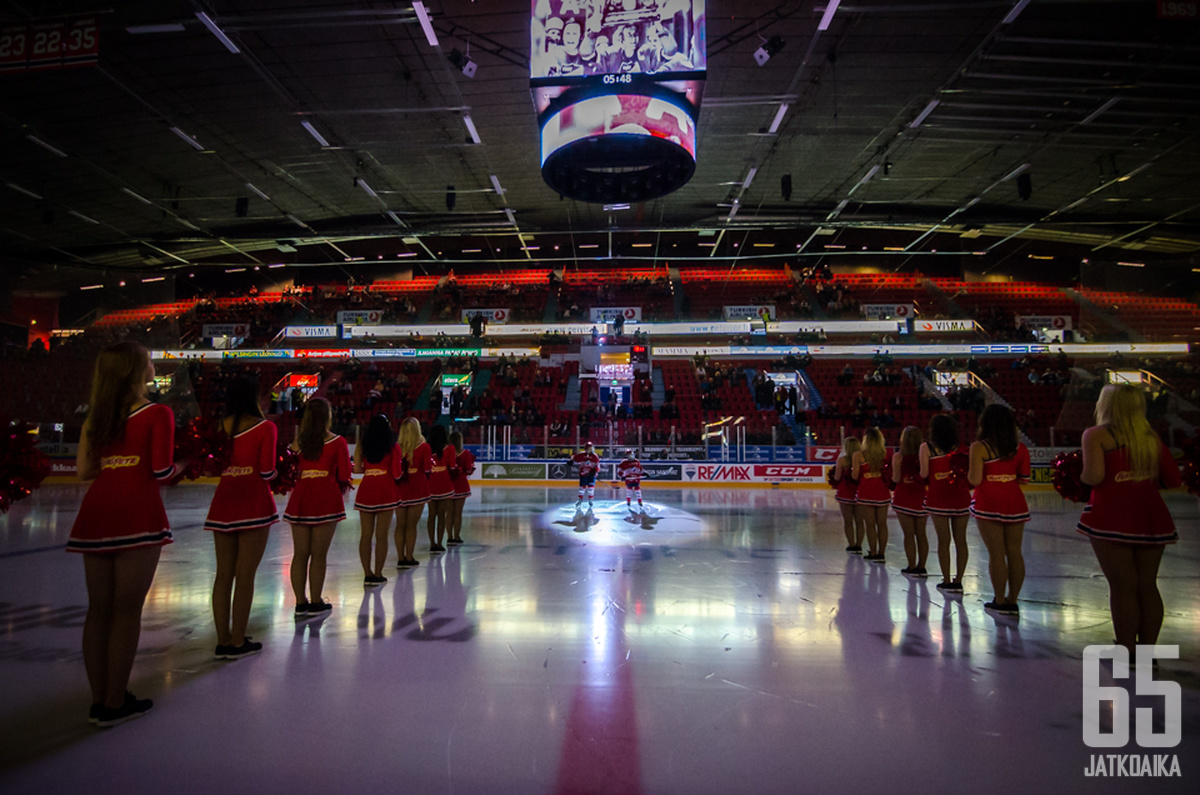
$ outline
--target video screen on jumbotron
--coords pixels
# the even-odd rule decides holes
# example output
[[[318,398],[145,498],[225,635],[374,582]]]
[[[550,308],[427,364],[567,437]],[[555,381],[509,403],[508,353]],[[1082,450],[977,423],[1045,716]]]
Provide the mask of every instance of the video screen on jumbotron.
[[[705,0],[531,0],[531,82],[533,86],[595,83],[614,86],[629,85],[644,76],[651,80],[702,79],[706,69]]]

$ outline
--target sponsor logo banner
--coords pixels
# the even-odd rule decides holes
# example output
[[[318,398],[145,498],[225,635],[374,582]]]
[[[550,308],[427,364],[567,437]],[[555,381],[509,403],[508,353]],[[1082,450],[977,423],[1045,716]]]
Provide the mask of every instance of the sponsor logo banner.
[[[647,479],[655,481],[680,481],[683,479],[682,470],[682,465],[677,463],[666,463],[648,462],[642,461],[642,467]]]
[[[769,320],[776,320],[776,305],[758,304],[760,305],[725,305],[723,308],[724,316],[727,320],[742,319],[750,318],[756,320],[762,319],[764,309],[768,316]]]
[[[300,327],[290,326],[285,328],[284,332],[285,338],[300,339],[325,338],[337,338],[338,334],[336,326],[304,326]]]
[[[694,482],[752,482],[752,465],[746,464],[685,464],[683,468],[684,480]]]
[[[337,312],[337,323],[340,325],[378,325],[382,320],[382,311],[378,310],[346,310]]]
[[[461,320],[465,323],[469,323],[472,318],[476,316],[481,316],[490,324],[505,324],[510,316],[510,310],[507,308],[472,308],[468,309],[463,309],[461,313]]]
[[[820,464],[756,464],[753,468],[753,478],[774,482],[818,483],[825,480],[825,467]]]
[[[177,360],[192,359],[215,360],[223,358],[221,353],[228,353],[229,351],[206,349],[200,350],[154,350],[150,351],[150,355],[153,360]]]
[[[1054,329],[1059,330],[1072,329],[1072,318],[1068,315],[1024,315],[1018,317],[1029,329]]]
[[[808,448],[809,460],[816,462],[836,463],[837,459],[841,454],[841,448],[836,446],[813,446]]]
[[[860,304],[863,315],[869,319],[879,319],[894,318],[907,319],[915,316],[914,305],[910,303],[904,304]]]
[[[269,359],[273,358],[286,359],[293,357],[294,352],[290,350],[222,350],[222,358],[252,358]]]
[[[227,324],[204,324],[202,327],[202,336],[206,338],[219,337],[233,337],[244,338],[250,335],[250,327],[249,323],[229,323]]]
[[[915,320],[913,324],[914,333],[962,332],[969,332],[974,330],[975,326],[975,322],[971,320]]]
[[[294,352],[297,358],[329,359],[338,358],[346,358],[350,357],[352,353],[350,349],[299,349]]]
[[[577,480],[579,476],[578,472],[569,461],[555,461],[547,464],[547,478],[553,480]],[[614,480],[614,464],[610,462],[601,462],[596,473],[596,481]]]
[[[485,480],[525,479],[542,480],[546,479],[546,464],[540,463],[521,463],[505,462],[503,463],[484,463],[481,467],[481,477]]]
[[[607,322],[614,319],[619,316],[623,317],[626,322],[641,322],[642,318],[641,307],[592,307],[589,312],[590,320],[594,322]]]

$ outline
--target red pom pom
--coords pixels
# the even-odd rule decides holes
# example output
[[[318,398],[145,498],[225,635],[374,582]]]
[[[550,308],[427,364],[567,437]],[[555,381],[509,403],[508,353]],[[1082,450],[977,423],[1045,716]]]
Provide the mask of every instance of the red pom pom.
[[[827,470],[826,479],[831,488],[836,490],[840,482],[839,480],[835,478],[836,467],[831,466]]]
[[[969,486],[968,476],[970,460],[968,454],[961,449],[950,454],[950,468],[949,483],[953,486],[965,485]]]
[[[1076,450],[1069,453],[1059,453],[1052,462],[1052,483],[1056,491],[1066,500],[1085,503],[1090,499],[1091,487],[1082,483],[1080,479],[1082,473],[1083,463],[1081,450]]]
[[[28,497],[52,471],[50,459],[36,448],[36,434],[32,425],[21,421],[13,421],[6,417],[0,417],[0,513],[7,512],[13,503]]]
[[[299,455],[284,442],[280,441],[277,445],[277,454],[275,466],[277,475],[271,482],[271,489],[274,494],[281,495],[286,495],[294,488],[298,479],[300,467],[299,462]]]

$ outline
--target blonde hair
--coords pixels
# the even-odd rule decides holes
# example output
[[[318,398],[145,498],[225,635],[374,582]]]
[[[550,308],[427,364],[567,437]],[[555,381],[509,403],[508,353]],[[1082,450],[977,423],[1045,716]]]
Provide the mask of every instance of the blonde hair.
[[[842,446],[843,454],[848,461],[852,461],[855,453],[861,451],[861,442],[857,437],[849,436],[844,439]]]
[[[126,420],[133,403],[142,395],[150,365],[150,357],[146,348],[135,342],[121,342],[105,348],[96,360],[89,404],[90,410],[87,420],[87,437],[94,456],[121,438],[124,432]]]
[[[904,428],[901,434],[899,442],[899,451],[902,456],[917,456],[924,438],[919,428],[910,425]]]
[[[872,426],[864,432],[862,444],[862,451],[864,458],[870,465],[873,471],[880,472],[886,453],[886,448],[883,435],[878,427]]]
[[[407,417],[400,425],[397,442],[401,449],[403,457],[410,460],[415,449],[425,441],[419,422],[415,417]]]
[[[1130,469],[1138,478],[1152,478],[1157,476],[1160,451],[1160,440],[1147,421],[1145,395],[1139,387],[1129,384],[1109,384],[1102,389],[1095,408],[1096,424],[1108,427],[1116,442],[1126,448]]]
[[[322,398],[312,398],[305,403],[302,418],[297,434],[296,443],[302,458],[312,461],[320,459],[325,442],[326,434],[330,428],[332,414],[329,402]]]

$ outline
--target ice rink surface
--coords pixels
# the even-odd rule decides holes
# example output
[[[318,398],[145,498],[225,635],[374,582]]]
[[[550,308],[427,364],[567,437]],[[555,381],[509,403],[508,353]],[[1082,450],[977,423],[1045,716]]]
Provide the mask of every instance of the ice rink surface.
[[[1019,620],[989,615],[985,552],[972,522],[966,593],[960,599],[939,593],[936,556],[931,555],[928,581],[905,578],[901,535],[893,514],[886,567],[845,554],[840,514],[829,490],[647,489],[645,510],[630,512],[614,490],[600,488],[593,509],[576,509],[574,488],[476,488],[465,509],[464,545],[430,557],[422,519],[416,570],[397,571],[392,550],[383,588],[363,588],[357,514],[338,526],[324,595],[335,605],[330,616],[296,623],[287,573],[292,541],[286,524],[275,526],[261,567],[249,634],[266,645],[261,655],[234,662],[214,661],[210,595],[214,570],[212,540],[201,527],[214,487],[189,484],[166,492],[176,542],[165,549],[147,605],[131,690],[156,701],[147,717],[105,731],[85,723],[89,697],[79,648],[86,599],[81,561],[63,550],[83,487],[51,484],[0,517],[0,785],[2,793],[548,793],[956,793],[1195,792],[1200,778],[1200,527],[1196,498],[1178,494],[1167,497],[1183,539],[1165,554],[1159,582],[1168,611],[1160,643],[1179,645],[1181,660],[1163,662],[1157,677],[1178,683],[1182,694],[1182,743],[1169,749],[1089,749],[1083,743],[1083,648],[1112,641],[1105,585],[1088,542],[1073,530],[1080,509],[1048,491],[1033,492],[1024,548],[1028,569]],[[1181,778],[1092,778],[1083,773],[1096,753],[1167,754],[1177,757]],[[1132,707],[1160,706],[1163,700],[1131,696]]]

